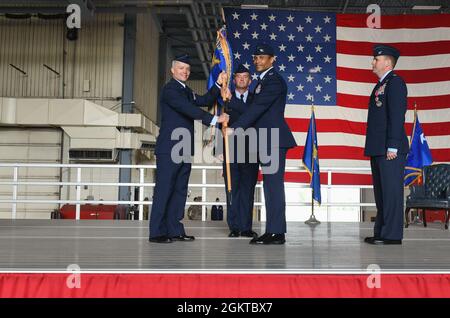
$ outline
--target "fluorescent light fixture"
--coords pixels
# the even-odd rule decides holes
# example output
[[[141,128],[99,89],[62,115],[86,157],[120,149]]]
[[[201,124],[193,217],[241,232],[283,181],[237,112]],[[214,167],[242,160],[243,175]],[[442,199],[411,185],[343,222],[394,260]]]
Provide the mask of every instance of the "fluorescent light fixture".
[[[268,9],[269,6],[267,5],[260,5],[254,4],[252,5],[241,5],[241,9]]]
[[[440,6],[429,6],[425,5],[421,6],[422,5],[416,5],[412,7],[412,10],[438,10],[442,7]]]

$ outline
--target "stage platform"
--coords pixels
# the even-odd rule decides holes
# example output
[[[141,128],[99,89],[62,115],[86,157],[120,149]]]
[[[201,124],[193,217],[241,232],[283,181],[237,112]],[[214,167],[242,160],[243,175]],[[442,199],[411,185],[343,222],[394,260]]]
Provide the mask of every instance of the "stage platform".
[[[372,234],[373,223],[325,223],[312,227],[300,222],[288,223],[287,241],[285,245],[254,246],[249,244],[249,238],[228,238],[228,228],[224,222],[185,221],[186,234],[195,236],[196,240],[192,242],[176,242],[169,244],[148,243],[148,221],[11,220],[0,220],[0,297],[20,297],[24,295],[51,297],[128,297],[186,297],[196,291],[195,297],[245,297],[247,291],[254,291],[248,296],[273,297],[292,297],[317,296],[309,286],[318,285],[322,281],[335,286],[342,296],[368,296],[363,292],[339,285],[339,281],[354,284],[367,284],[368,275],[381,274],[385,283],[401,284],[400,292],[415,292],[406,284],[417,284],[418,297],[424,287],[428,293],[431,286],[421,285],[429,279],[439,286],[438,295],[450,297],[450,232],[441,224],[430,224],[426,229],[421,225],[411,225],[405,232],[404,245],[382,246],[369,245],[363,242],[364,237]],[[65,282],[74,269],[73,264],[79,267],[87,289],[62,288],[57,292],[53,287],[47,290],[43,286],[58,281]],[[124,283],[129,287],[118,291],[102,289],[103,284],[111,286],[110,278],[117,284]],[[333,296],[332,290],[323,285],[322,296]],[[264,223],[256,223],[253,229],[260,234],[264,228]],[[381,290],[368,290],[369,297],[380,295]],[[29,286],[22,290],[15,285],[21,280]],[[134,281],[140,287],[129,292]],[[184,291],[186,284],[195,288]],[[274,287],[263,294],[264,287]],[[235,282],[239,285],[223,286]],[[139,289],[144,294],[136,294]]]

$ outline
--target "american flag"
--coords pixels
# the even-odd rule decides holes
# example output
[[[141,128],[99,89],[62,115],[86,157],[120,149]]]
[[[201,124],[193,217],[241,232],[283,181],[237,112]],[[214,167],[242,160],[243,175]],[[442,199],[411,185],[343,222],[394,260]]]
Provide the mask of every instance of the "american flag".
[[[284,78],[288,86],[285,116],[299,146],[288,153],[288,166],[300,166],[313,102],[315,106],[320,163],[321,167],[369,167],[369,159],[363,155],[369,96],[377,80],[371,69],[373,43],[391,44],[400,50],[401,56],[394,71],[406,81],[408,88],[408,109],[405,126],[408,136],[411,132],[414,114],[414,103],[417,103],[419,117],[435,162],[450,162],[450,15],[445,14],[422,16],[381,16],[381,29],[367,28],[367,15],[306,12],[290,10],[269,10],[225,8],[225,14],[229,40],[233,50],[234,63],[248,66],[255,80],[256,74],[252,61],[252,54],[257,43],[264,41],[272,45],[276,56],[274,67]],[[371,184],[370,172],[360,173],[333,173],[332,184]],[[309,182],[309,176],[305,173],[286,173],[286,181]],[[321,173],[321,184],[327,184],[327,173]]]

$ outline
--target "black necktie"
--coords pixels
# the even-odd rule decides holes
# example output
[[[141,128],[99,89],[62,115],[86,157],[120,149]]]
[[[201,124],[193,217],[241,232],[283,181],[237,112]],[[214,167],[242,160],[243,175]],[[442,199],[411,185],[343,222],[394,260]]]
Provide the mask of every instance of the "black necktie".
[[[256,89],[261,83],[261,79],[259,75],[257,77],[257,81],[255,87],[254,85],[253,94],[255,94]]]
[[[244,94],[242,94],[240,95],[240,99],[242,102],[246,102],[244,100]]]

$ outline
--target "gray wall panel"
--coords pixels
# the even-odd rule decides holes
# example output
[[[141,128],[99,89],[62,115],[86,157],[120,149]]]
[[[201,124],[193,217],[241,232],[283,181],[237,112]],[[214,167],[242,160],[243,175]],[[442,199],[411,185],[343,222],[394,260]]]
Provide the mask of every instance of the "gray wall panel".
[[[135,65],[134,94],[135,105],[140,112],[156,123],[157,119],[158,87],[158,75],[159,31],[153,20],[152,14],[139,14],[137,17],[136,55]]]
[[[0,17],[0,51],[0,96],[17,97],[83,98],[96,100],[101,105],[103,100],[112,100],[121,95],[122,79],[123,28],[120,24],[123,20],[123,15],[98,14],[93,22],[86,22],[79,31],[78,40],[69,42],[66,38],[65,20],[47,20],[35,18],[24,20],[16,20]],[[22,74],[8,64],[13,64],[24,70],[27,74]],[[43,66],[44,63],[59,73],[59,76]],[[89,81],[89,91],[84,91],[85,81]],[[63,77],[65,84],[63,88]]]

